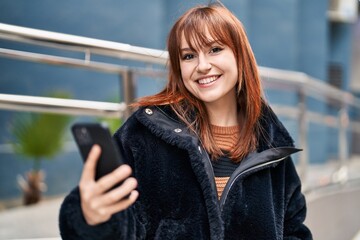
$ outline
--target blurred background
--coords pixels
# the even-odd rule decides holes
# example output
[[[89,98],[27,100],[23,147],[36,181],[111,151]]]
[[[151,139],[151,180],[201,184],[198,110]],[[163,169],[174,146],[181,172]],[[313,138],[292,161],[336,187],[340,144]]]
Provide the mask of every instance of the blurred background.
[[[208,1],[144,0],[80,0],[74,1],[18,0],[14,1],[0,0],[0,239],[58,238],[57,221],[58,209],[62,199],[79,181],[82,165],[81,159],[70,133],[71,124],[79,121],[106,122],[114,132],[131,112],[125,106],[138,97],[159,92],[166,82],[166,39],[168,31],[176,19],[191,6],[208,3]],[[314,239],[356,239],[360,226],[359,208],[360,202],[360,39],[359,0],[267,0],[222,0],[224,4],[241,20],[245,27],[259,66],[265,89],[265,96],[295,140],[295,144],[304,151],[296,155],[294,160],[303,183],[303,189],[308,201],[308,223],[314,234]]]

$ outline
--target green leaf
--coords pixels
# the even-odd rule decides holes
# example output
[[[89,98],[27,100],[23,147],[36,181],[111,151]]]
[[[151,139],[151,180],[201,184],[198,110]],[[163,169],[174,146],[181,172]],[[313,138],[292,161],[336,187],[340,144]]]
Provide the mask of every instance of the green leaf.
[[[36,168],[40,168],[40,161],[43,159],[51,159],[62,150],[63,142],[63,137],[71,118],[71,117],[65,115],[45,113],[34,114],[33,112],[28,114],[21,114],[16,118],[11,127],[11,131],[15,139],[13,146],[15,151],[20,154],[33,160]],[[68,94],[64,93],[54,93],[49,96],[60,98],[69,98]]]

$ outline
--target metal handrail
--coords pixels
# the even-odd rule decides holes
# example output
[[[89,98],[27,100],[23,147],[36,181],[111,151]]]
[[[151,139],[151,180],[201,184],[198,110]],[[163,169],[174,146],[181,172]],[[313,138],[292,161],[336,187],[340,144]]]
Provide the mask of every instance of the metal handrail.
[[[281,88],[292,88],[296,90],[302,89],[305,90],[307,95],[315,97],[315,98],[324,97],[338,101],[352,106],[360,110],[360,100],[350,93],[339,89],[326,83],[301,72],[285,70],[263,67],[259,67],[260,74],[262,79],[266,86],[271,87],[271,85],[275,86],[279,86]],[[280,86],[276,84],[282,84]],[[283,84],[287,84],[284,86]]]
[[[165,51],[147,48],[139,47],[121,43],[73,35],[54,32],[35,29],[0,23],[0,38],[15,41],[52,47],[68,49],[69,50],[85,52],[85,53],[89,59],[89,54],[93,53],[108,56],[139,61],[157,64],[166,64],[168,56],[167,52]]]
[[[105,102],[91,101],[68,99],[63,99],[47,97],[40,97],[19,95],[5,94],[0,94],[0,109],[23,111],[43,112],[52,113],[75,115],[100,116],[119,118],[123,117],[122,113],[126,110],[126,103],[115,103]]]
[[[0,94],[0,109],[6,109],[24,111],[47,112],[80,115],[99,115],[112,117],[129,116],[130,112],[126,106],[134,100],[134,77],[138,75],[165,79],[167,72],[162,68],[137,68],[105,62],[93,61],[91,57],[92,54],[142,62],[155,65],[166,66],[168,55],[166,51],[145,48],[119,43],[71,35],[9,25],[0,23],[0,39],[37,45],[72,51],[84,52],[84,59],[35,53],[10,49],[0,48],[0,57],[9,58],[40,63],[80,68],[120,75],[122,77],[124,101],[120,103],[111,103],[70,99],[56,99],[31,96]],[[348,155],[347,149],[348,145],[346,135],[348,128],[353,131],[360,132],[360,122],[343,121],[348,118],[348,108],[353,107],[360,111],[360,100],[349,93],[331,86],[321,81],[301,72],[282,70],[264,67],[259,67],[259,72],[264,84],[265,88],[283,89],[287,91],[292,90],[298,93],[299,103],[298,108],[273,105],[274,109],[283,116],[298,119],[299,133],[299,144],[305,149],[300,155],[299,168],[301,177],[305,179],[309,163],[307,150],[308,121],[324,123],[328,126],[339,128],[339,158],[341,166],[345,166]],[[330,100],[340,108],[338,116],[329,116],[309,111],[306,106],[306,99],[310,96],[327,102]]]

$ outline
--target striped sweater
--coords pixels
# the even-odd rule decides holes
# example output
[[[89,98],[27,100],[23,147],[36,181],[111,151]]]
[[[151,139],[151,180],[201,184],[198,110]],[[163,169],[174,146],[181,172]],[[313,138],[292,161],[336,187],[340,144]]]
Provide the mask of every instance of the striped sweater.
[[[240,126],[235,126],[225,127],[221,126],[211,125],[212,132],[216,143],[224,152],[229,152],[236,144],[238,140],[240,132]],[[230,159],[224,156],[217,160],[212,162],[213,167],[215,176],[215,180],[217,188],[218,194],[218,198],[220,199],[225,186],[231,175],[236,168],[240,164],[233,163]]]

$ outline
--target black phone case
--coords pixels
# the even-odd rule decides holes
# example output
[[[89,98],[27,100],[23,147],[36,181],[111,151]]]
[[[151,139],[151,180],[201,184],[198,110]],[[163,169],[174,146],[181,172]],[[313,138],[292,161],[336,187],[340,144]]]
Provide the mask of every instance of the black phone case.
[[[101,148],[101,155],[98,161],[96,169],[96,175],[95,179],[97,180],[103,176],[111,172],[124,163],[123,158],[115,142],[106,126],[98,123],[77,123],[72,126],[71,130],[73,135],[81,154],[83,161],[87,161],[86,160],[91,149],[94,144],[98,144]]]

